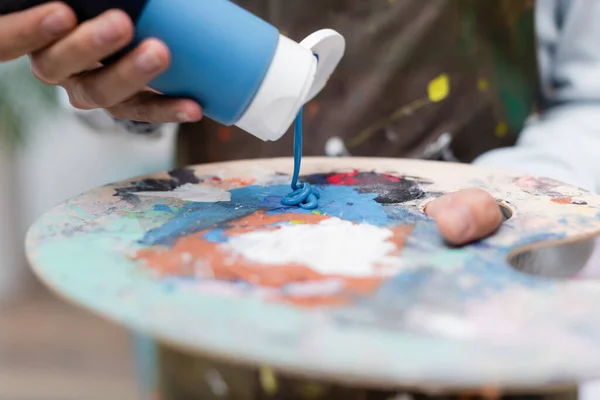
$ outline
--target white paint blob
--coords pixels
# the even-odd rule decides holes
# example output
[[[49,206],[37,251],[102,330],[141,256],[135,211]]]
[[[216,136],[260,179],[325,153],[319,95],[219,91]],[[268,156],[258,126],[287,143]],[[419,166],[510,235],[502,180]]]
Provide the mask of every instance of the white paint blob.
[[[470,321],[466,318],[448,313],[438,312],[434,310],[427,309],[427,310],[416,307],[407,313],[407,320],[412,327],[418,329],[422,329],[446,338],[452,338],[462,340],[474,340],[477,336],[477,330]]]
[[[137,192],[135,195],[162,198],[173,198],[185,201],[198,202],[208,202],[231,201],[231,193],[223,189],[216,187],[193,184],[185,184],[169,192]]]
[[[400,257],[389,255],[396,249],[394,244],[387,241],[394,235],[391,230],[367,224],[356,224],[336,218],[331,218],[316,224],[308,224],[286,225],[277,230],[252,232],[233,237],[226,243],[222,244],[227,252],[243,257],[250,261],[266,265],[300,264],[310,268],[319,273],[329,275],[360,277],[388,276],[398,271],[401,265]]]

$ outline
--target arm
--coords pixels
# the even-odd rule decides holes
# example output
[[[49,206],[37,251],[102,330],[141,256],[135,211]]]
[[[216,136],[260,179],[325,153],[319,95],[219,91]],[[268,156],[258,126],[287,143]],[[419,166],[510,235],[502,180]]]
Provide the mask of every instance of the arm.
[[[594,191],[600,190],[600,109],[600,12],[600,2],[584,0],[542,0],[537,2],[537,28],[539,43],[539,57],[542,89],[543,107],[541,114],[530,121],[521,134],[516,147],[493,150],[475,160],[475,164],[512,170],[551,178]]]

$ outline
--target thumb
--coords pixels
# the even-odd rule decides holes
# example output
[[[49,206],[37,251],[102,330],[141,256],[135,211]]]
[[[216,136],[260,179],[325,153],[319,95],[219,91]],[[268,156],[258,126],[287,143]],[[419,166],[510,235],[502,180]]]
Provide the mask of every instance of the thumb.
[[[0,61],[9,61],[45,47],[49,45],[67,33],[76,26],[77,20],[73,11],[64,3],[53,2],[23,11],[0,16]]]
[[[444,195],[428,204],[424,212],[437,223],[440,232],[446,241],[453,245],[463,245],[476,240],[482,239],[491,234],[499,228],[503,220],[501,209],[494,198],[486,192],[480,189],[469,189]]]

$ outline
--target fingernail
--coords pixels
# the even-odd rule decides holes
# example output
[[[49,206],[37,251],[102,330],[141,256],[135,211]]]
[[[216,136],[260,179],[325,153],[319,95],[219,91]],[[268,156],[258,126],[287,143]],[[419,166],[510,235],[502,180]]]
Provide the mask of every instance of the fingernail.
[[[460,205],[456,205],[446,210],[446,217],[448,222],[449,228],[453,231],[455,236],[460,238],[467,239],[467,236],[470,235],[472,228],[472,217],[467,207]]]
[[[71,22],[69,14],[63,10],[59,10],[47,16],[42,22],[42,29],[49,35],[53,36],[57,36],[66,32],[71,28]]]
[[[183,112],[180,112],[176,114],[176,116],[177,120],[181,122],[192,122],[192,118],[187,113]]]
[[[162,67],[162,62],[160,58],[157,54],[153,49],[148,49],[139,55],[138,55],[136,59],[136,64],[139,69],[144,72],[149,73],[156,71]]]
[[[119,19],[117,15],[112,14],[105,18],[101,25],[98,29],[95,35],[96,42],[101,45],[106,45],[114,42],[120,39],[122,32]]]

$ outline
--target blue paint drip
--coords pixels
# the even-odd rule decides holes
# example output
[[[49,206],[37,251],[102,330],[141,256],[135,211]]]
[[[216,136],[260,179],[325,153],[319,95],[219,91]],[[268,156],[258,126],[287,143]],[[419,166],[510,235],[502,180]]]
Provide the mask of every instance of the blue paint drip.
[[[313,210],[318,207],[320,195],[309,183],[298,183],[301,164],[302,152],[303,145],[302,142],[303,135],[302,118],[303,114],[301,109],[296,118],[294,128],[294,172],[292,182],[291,184],[292,192],[282,199],[281,204],[288,206],[298,206],[306,210]]]

